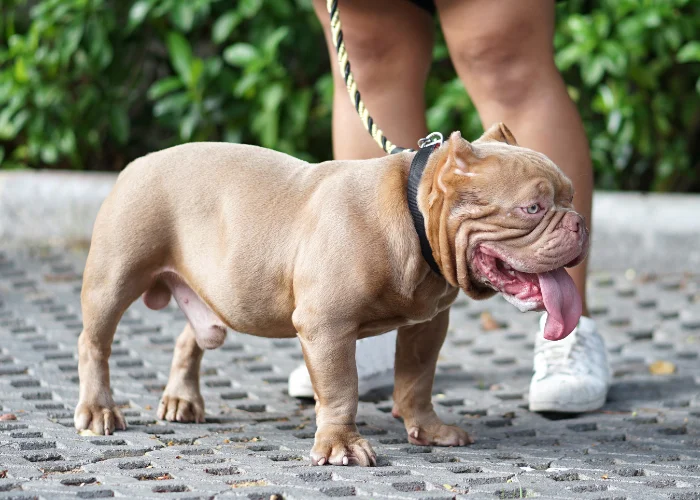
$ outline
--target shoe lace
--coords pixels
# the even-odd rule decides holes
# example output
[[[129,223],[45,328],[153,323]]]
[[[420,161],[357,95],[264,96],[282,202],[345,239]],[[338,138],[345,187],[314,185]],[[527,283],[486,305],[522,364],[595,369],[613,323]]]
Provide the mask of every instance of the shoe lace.
[[[592,339],[585,335],[581,335],[578,331],[571,334],[576,336],[569,342],[564,343],[556,342],[551,342],[544,344],[540,347],[540,351],[543,355],[546,362],[548,373],[557,373],[574,375],[588,372],[589,358],[588,353],[592,347]]]

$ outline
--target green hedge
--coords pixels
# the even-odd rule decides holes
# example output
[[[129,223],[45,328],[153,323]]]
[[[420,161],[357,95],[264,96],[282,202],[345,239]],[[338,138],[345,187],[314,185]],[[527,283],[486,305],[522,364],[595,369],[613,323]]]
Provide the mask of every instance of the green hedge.
[[[259,144],[314,161],[330,157],[330,112],[332,88],[325,46],[310,0],[39,0],[0,0],[0,162],[3,168],[36,167],[119,170],[138,155],[185,141],[219,140]],[[696,0],[570,0],[558,3],[557,59],[582,114],[590,139],[599,187],[607,188],[700,191],[700,2]],[[437,38],[434,69],[427,88],[429,128],[448,132],[458,128],[469,138],[482,131],[475,111],[450,65],[443,40]]]

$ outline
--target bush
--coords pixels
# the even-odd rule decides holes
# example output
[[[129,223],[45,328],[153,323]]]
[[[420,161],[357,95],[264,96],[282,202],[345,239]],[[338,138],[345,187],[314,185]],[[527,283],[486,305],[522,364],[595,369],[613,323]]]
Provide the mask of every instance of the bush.
[[[311,160],[330,158],[330,112],[332,88],[323,36],[309,0],[241,0],[232,3],[219,0],[42,0],[0,0],[0,160],[3,168],[36,167],[118,170],[143,153],[187,141],[218,140],[258,144]],[[557,59],[582,114],[590,138],[598,185],[605,188],[673,190],[699,190],[700,76],[700,3],[695,0],[571,0],[558,4]],[[459,128],[469,138],[481,133],[480,121],[452,68],[442,39],[435,45],[435,67],[427,88],[429,127],[446,132]]]

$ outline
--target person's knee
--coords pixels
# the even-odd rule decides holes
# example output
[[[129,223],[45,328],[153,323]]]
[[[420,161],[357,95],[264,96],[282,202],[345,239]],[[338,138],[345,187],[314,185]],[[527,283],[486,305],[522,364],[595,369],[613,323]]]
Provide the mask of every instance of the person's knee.
[[[384,90],[414,90],[419,87],[422,96],[422,87],[426,81],[432,57],[433,23],[431,17],[419,9],[403,10],[403,0],[375,2],[371,0],[354,0],[350,2],[341,2],[340,15],[342,22],[343,38],[353,74],[362,91],[380,93]],[[336,87],[344,87],[344,71],[339,70],[336,49],[333,42],[325,0],[313,0],[316,13],[324,28],[335,79]]]
[[[546,85],[547,80],[557,75],[550,41],[535,31],[537,26],[522,25],[511,30],[498,30],[460,43],[453,58],[458,71],[464,79],[470,93],[476,101],[485,101],[496,102],[505,107],[517,107],[537,96]]]
[[[377,92],[406,87],[422,87],[427,77],[430,65],[430,50],[426,48],[426,44],[419,45],[403,37],[388,36],[385,32],[371,30],[358,30],[346,34],[345,41],[352,72],[358,84],[364,91]]]

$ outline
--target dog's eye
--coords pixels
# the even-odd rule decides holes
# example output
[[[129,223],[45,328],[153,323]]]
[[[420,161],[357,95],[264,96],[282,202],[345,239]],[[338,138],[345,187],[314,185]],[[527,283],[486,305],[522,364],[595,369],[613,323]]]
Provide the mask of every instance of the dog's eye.
[[[540,210],[540,208],[539,204],[534,204],[529,206],[525,209],[528,214],[535,214],[539,212]]]

